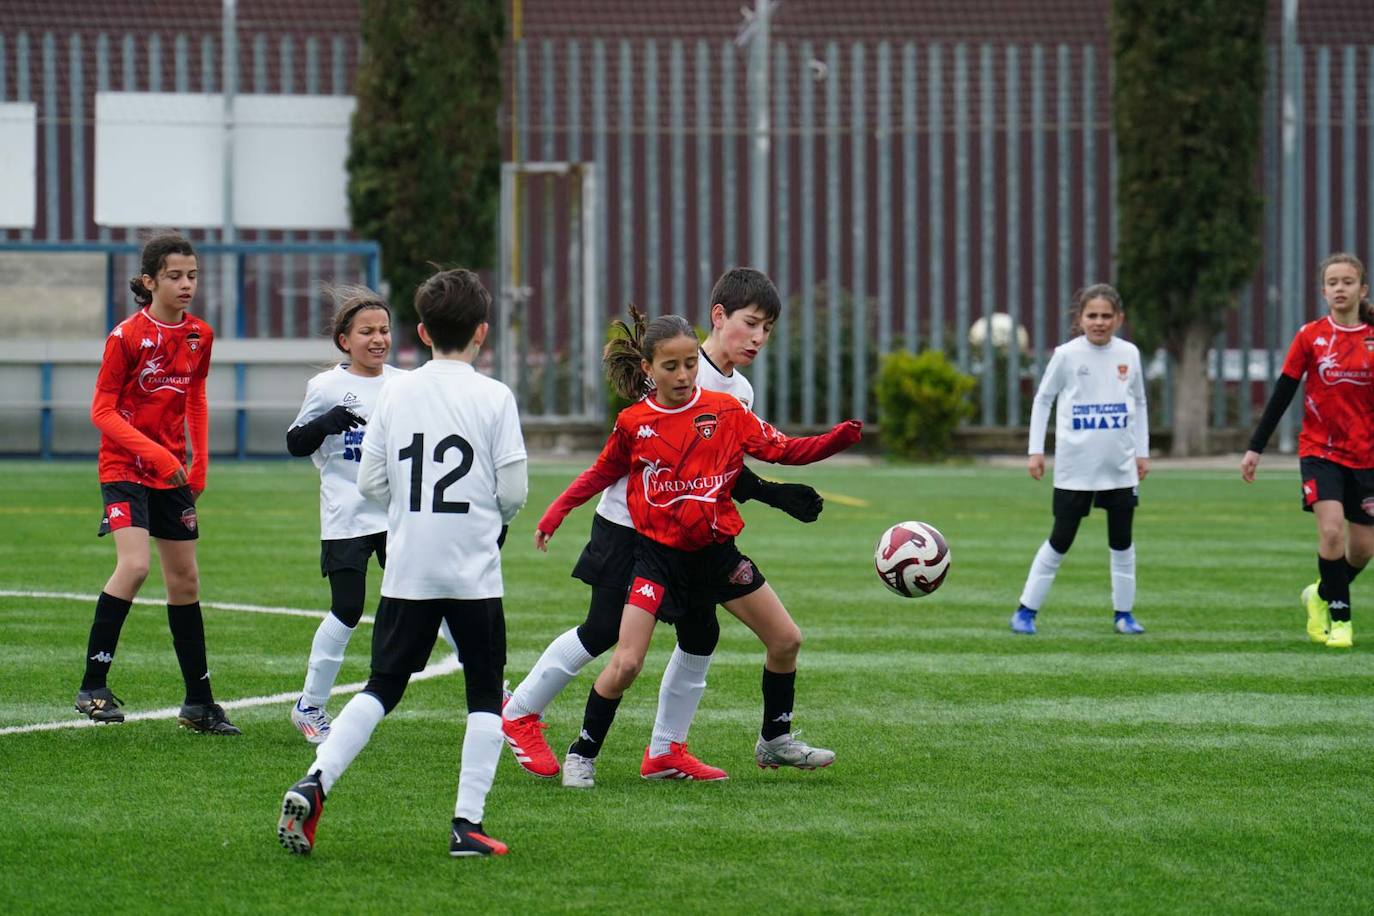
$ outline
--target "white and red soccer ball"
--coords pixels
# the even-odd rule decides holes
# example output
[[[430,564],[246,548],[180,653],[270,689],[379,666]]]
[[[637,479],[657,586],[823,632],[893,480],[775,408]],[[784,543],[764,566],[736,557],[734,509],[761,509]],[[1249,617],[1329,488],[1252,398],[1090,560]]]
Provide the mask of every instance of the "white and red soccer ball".
[[[917,521],[905,521],[892,526],[879,539],[875,549],[875,568],[880,579],[892,591],[904,597],[923,597],[935,591],[943,582],[950,566],[950,552],[944,537],[931,525]]]

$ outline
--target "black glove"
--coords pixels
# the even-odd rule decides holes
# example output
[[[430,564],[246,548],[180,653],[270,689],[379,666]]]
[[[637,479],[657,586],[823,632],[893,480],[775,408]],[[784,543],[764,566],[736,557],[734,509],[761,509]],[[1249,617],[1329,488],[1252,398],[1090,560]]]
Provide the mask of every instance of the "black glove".
[[[344,405],[337,405],[330,410],[306,423],[288,430],[287,435],[287,447],[290,454],[296,457],[304,457],[314,453],[328,436],[340,433],[366,423],[362,417]]]
[[[760,478],[745,465],[741,470],[732,492],[735,501],[742,502],[752,499],[781,510],[804,523],[815,522],[822,510],[824,501],[813,488],[803,484],[772,482]]]
[[[366,420],[351,409],[343,405],[337,405],[311,422],[315,424],[328,435],[334,435],[366,424]]]
[[[502,525],[497,541],[498,550],[499,549],[503,548],[508,532],[508,525]]]

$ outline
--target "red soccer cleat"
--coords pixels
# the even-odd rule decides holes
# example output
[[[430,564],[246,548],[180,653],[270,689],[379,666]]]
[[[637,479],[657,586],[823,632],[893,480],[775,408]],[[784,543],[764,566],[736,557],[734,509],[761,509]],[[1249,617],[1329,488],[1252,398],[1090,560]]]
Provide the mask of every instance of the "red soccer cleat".
[[[547,726],[536,713],[513,719],[502,718],[502,731],[519,765],[529,773],[544,778],[550,778],[559,774],[559,765],[542,733]]]
[[[686,743],[672,742],[668,754],[651,757],[647,746],[641,766],[641,776],[645,779],[676,779],[706,781],[718,781],[728,779],[728,774],[722,769],[705,764],[690,753]]]

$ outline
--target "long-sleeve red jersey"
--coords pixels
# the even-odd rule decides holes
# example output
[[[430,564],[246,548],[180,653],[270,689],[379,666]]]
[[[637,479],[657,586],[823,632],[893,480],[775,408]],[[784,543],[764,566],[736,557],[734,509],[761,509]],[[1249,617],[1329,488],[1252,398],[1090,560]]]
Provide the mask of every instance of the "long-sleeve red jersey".
[[[636,531],[666,546],[691,552],[738,535],[744,524],[730,496],[745,454],[774,463],[798,465],[820,461],[859,441],[862,425],[851,419],[820,436],[789,438],[753,414],[732,395],[698,389],[686,405],[672,409],[660,405],[649,395],[621,412],[606,445],[594,464],[576,479],[545,512],[537,528],[551,535],[570,511],[629,473],[627,503]]]
[[[195,465],[188,470],[189,484],[196,492],[205,488],[208,465],[208,410],[205,391],[214,334],[206,321],[188,314],[179,324],[169,325],[154,320],[145,308],[118,325],[108,337],[97,380],[91,411],[92,422],[102,433],[99,455],[99,482],[132,481],[155,489],[170,489],[167,479],[185,465],[188,428]]]

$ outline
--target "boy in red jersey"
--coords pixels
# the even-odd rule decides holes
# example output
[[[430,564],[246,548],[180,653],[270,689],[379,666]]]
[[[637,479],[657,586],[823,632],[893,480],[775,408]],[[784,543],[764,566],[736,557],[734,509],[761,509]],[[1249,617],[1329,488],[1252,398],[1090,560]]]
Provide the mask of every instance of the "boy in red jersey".
[[[213,700],[207,666],[195,547],[199,529],[194,501],[205,488],[208,463],[208,414],[205,389],[214,334],[206,322],[186,313],[196,290],[198,272],[195,251],[187,239],[172,234],[155,237],[142,249],[142,274],[130,281],[131,290],[143,309],[117,326],[108,337],[95,391],[90,418],[101,433],[99,477],[105,511],[98,534],[111,534],[117,548],[116,568],[99,596],[88,642],[86,669],[75,703],[76,710],[99,723],[123,722],[120,702],[106,685],[122,625],[150,567],[150,537],[156,539],[167,591],[168,621],[186,688],[179,724],[196,731],[224,735],[240,734]],[[189,472],[185,466],[187,428],[194,460]]]
[[[1309,639],[1333,648],[1350,648],[1353,643],[1349,585],[1374,555],[1374,336],[1363,264],[1351,254],[1334,253],[1322,263],[1319,273],[1322,294],[1329,308],[1329,315],[1304,325],[1296,334],[1270,399],[1241,463],[1242,479],[1252,483],[1263,450],[1305,374],[1306,390],[1299,446],[1303,508],[1315,515],[1318,532],[1318,581],[1304,589],[1300,600],[1306,611]]]
[[[620,336],[607,345],[605,360],[613,386],[625,397],[637,396],[651,380],[654,389],[620,414],[610,438],[594,465],[576,479],[539,520],[535,545],[542,550],[569,511],[629,473],[627,501],[636,532],[634,572],[623,613],[617,649],[589,695],[582,731],[569,753],[590,762],[596,758],[623,694],[641,670],[656,620],[687,626],[714,612],[715,603],[745,614],[779,600],[750,559],[739,553],[733,541],[744,525],[730,497],[745,454],[782,464],[806,464],[821,460],[859,441],[861,426],[856,420],[842,423],[823,436],[790,439],[763,422],[730,395],[698,389],[696,382],[698,354],[696,337],[686,320],[670,314],[645,325],[634,312],[635,329],[616,323]],[[675,778],[673,770],[640,769],[645,778]],[[726,773],[712,768],[714,775],[697,772],[693,779],[724,779]],[[686,745],[672,749],[685,757]]]

